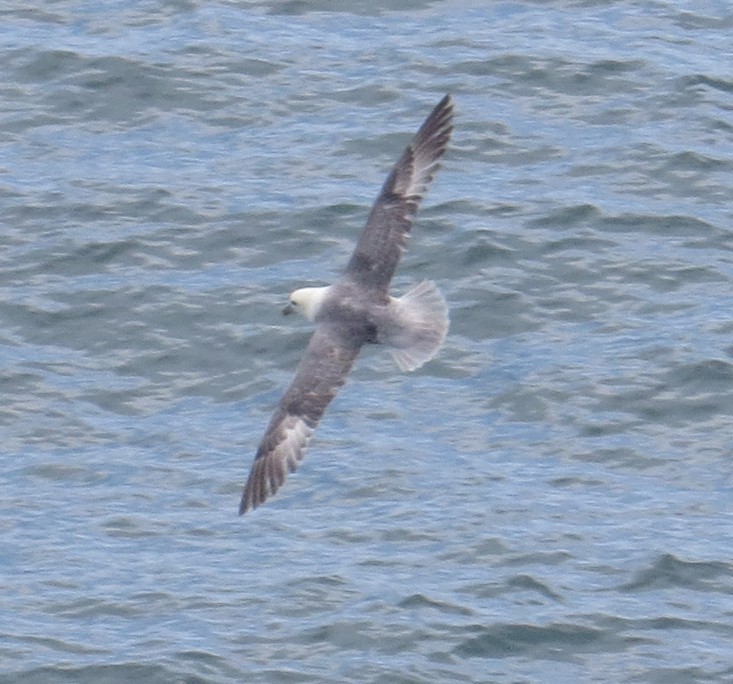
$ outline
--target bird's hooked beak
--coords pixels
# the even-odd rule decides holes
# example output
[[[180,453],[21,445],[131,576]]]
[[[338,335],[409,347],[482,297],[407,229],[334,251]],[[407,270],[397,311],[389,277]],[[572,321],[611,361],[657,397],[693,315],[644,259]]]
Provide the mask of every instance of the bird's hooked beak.
[[[291,303],[289,303],[283,308],[282,313],[284,315],[290,315],[294,313],[295,313],[295,309]]]

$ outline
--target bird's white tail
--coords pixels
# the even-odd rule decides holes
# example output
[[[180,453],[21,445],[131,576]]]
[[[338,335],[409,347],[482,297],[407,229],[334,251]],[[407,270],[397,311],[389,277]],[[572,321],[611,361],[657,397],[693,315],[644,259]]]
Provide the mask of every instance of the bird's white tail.
[[[379,340],[390,347],[389,352],[401,370],[415,370],[434,357],[443,345],[449,325],[448,308],[445,300],[433,281],[423,281],[399,298],[392,298],[390,305],[392,316],[389,324]]]

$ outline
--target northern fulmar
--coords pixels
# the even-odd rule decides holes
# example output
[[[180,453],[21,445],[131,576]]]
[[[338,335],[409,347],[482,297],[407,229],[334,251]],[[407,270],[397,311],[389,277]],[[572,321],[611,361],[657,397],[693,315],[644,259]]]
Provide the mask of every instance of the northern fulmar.
[[[445,152],[452,130],[453,103],[447,94],[426,119],[389,174],[369,215],[366,225],[343,275],[331,286],[302,288],[293,292],[283,313],[298,312],[317,325],[292,382],[272,416],[256,455],[241,500],[240,515],[263,503],[284,484],[287,473],[295,470],[303,458],[309,440],[326,408],[343,384],[363,344],[385,344],[400,370],[414,370],[434,357],[443,344],[448,328],[448,310],[445,300],[433,282],[424,280],[398,299],[389,295],[389,285],[407,241],[418,206],[439,165],[439,160]]]

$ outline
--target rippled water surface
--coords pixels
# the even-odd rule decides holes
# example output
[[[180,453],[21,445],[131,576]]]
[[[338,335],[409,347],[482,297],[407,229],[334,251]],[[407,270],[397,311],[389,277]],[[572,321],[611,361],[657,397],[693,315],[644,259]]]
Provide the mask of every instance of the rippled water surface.
[[[733,680],[733,210],[733,15],[728,2],[474,2],[457,0],[81,3],[64,0],[39,6],[5,3],[0,10],[0,231],[0,354],[3,403],[0,407],[0,682],[364,682],[369,684],[455,682],[729,682]],[[421,212],[394,286],[397,293],[424,278],[436,279],[451,304],[452,327],[442,355],[412,375],[396,373],[387,355],[367,349],[318,430],[303,466],[271,503],[242,518],[236,514],[240,492],[263,429],[307,342],[310,326],[279,315],[289,291],[303,284],[326,284],[342,270],[388,168],[429,110],[448,91],[458,107],[453,142]]]

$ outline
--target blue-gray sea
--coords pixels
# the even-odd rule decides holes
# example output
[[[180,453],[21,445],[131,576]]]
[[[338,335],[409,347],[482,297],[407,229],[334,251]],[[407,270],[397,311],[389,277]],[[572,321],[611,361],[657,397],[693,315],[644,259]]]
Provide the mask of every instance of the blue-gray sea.
[[[306,683],[381,684],[587,682],[733,682],[733,7],[726,1],[257,0],[252,2],[179,0],[56,2],[4,2],[0,8],[0,548],[0,683]],[[451,304],[451,330],[440,356],[413,374],[400,374],[383,350],[367,348],[315,434],[303,465],[271,502],[239,518],[239,495],[270,414],[291,378],[312,327],[280,314],[291,289],[333,281],[344,267],[388,169],[431,108],[449,91],[457,104],[453,141],[420,213],[393,287],[396,295],[422,279],[435,279]]]

